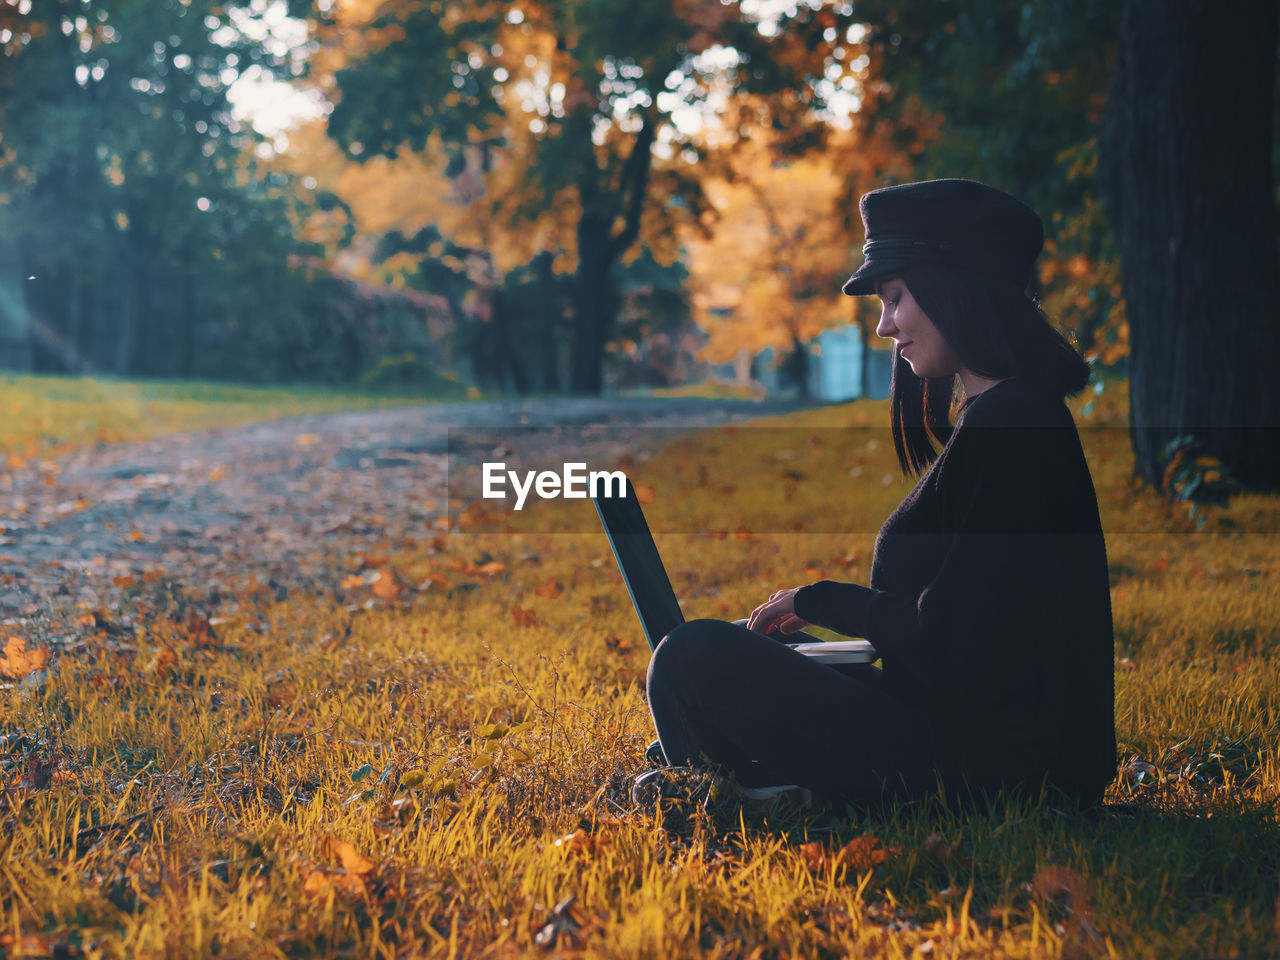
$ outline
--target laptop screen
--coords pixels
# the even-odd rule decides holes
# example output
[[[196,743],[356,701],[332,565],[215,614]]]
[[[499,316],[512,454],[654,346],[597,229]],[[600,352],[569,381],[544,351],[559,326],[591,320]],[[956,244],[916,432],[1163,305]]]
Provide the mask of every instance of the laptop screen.
[[[628,478],[624,498],[599,496],[592,498],[623,578],[651,649],[655,648],[665,635],[684,622],[684,618],[631,483]]]

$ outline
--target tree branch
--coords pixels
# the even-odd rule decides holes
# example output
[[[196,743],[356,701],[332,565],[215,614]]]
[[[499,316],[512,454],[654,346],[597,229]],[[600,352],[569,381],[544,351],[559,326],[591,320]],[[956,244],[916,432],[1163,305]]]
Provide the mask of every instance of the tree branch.
[[[648,184],[651,161],[651,149],[655,134],[655,129],[650,117],[646,114],[632,150],[625,163],[619,185],[619,196],[626,195],[626,217],[624,226],[621,232],[611,237],[609,251],[611,259],[621,254],[635,241],[639,233],[641,215]]]

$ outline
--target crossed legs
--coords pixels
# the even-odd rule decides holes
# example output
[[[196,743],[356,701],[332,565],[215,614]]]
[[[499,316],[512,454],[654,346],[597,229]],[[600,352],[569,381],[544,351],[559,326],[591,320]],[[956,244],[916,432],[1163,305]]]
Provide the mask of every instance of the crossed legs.
[[[709,762],[728,769],[746,786],[794,783],[835,798],[875,796],[902,781],[930,774],[932,744],[924,722],[883,690],[875,667],[839,668],[821,664],[791,650],[786,644],[725,621],[705,619],[686,622],[667,635],[652,654],[647,681],[649,703],[666,762],[675,765],[702,765]]]

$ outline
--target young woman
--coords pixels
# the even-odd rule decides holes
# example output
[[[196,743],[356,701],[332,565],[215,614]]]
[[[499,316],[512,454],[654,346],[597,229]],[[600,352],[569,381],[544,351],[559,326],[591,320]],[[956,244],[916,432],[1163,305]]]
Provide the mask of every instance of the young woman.
[[[1065,398],[1083,389],[1090,369],[1025,292],[1043,241],[1043,224],[1033,211],[1010,196],[974,180],[938,180],[887,187],[861,197],[865,262],[842,288],[849,295],[879,294],[883,309],[876,333],[896,341],[890,421],[900,465],[919,481],[878,532],[868,586],[826,580],[777,592],[753,612],[745,627],[717,620],[690,620],[663,639],[649,663],[648,696],[665,761],[674,766],[719,766],[748,788],[793,783],[837,799],[876,798],[891,790],[956,791],[1051,787],[1086,805],[1097,801],[1114,775],[1113,646],[1107,563],[1093,484]],[[787,636],[811,624],[872,642],[883,666],[834,667],[817,663],[788,648]],[[957,384],[963,395],[952,426]]]

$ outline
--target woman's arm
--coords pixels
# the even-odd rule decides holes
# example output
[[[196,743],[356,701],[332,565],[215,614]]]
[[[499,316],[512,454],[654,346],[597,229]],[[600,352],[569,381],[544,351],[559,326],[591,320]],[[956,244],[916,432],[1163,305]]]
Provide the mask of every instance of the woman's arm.
[[[916,676],[927,690],[966,682],[996,659],[1010,665],[1031,655],[1025,642],[1060,603],[1056,598],[1073,572],[1061,568],[1060,533],[1085,533],[1063,523],[1064,481],[1071,472],[1061,452],[1063,438],[1054,430],[971,426],[959,430],[946,450],[935,474],[939,532],[949,538],[938,567],[918,595],[895,593],[856,584],[825,580],[798,589],[791,600],[794,616],[845,635],[867,638],[886,661]]]

